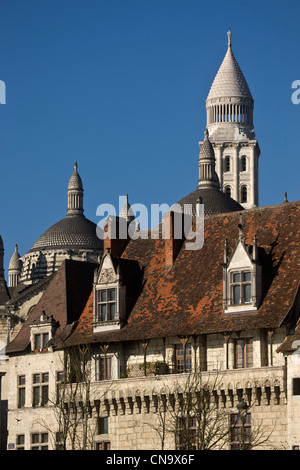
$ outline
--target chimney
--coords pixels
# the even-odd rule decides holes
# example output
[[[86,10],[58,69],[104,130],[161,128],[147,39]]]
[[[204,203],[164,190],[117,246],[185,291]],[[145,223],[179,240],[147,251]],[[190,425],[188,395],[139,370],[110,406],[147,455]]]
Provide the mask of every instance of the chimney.
[[[126,220],[118,217],[112,217],[110,216],[105,224],[103,228],[105,233],[105,237],[103,241],[103,247],[104,253],[109,250],[112,256],[116,257],[120,257],[127,243],[128,239],[128,228]]]
[[[170,268],[174,265],[176,258],[179,252],[184,240],[183,232],[184,228],[184,214],[179,213],[175,213],[171,211],[164,215],[163,222],[163,237],[165,241],[165,267]]]

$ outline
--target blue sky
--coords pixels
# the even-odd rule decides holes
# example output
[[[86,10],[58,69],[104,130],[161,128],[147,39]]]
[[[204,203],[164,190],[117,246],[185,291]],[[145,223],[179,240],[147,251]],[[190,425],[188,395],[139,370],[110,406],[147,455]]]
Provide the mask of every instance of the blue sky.
[[[299,58],[300,30],[299,25],[300,3],[296,1],[256,1],[140,0],[0,0],[1,23],[0,34],[0,79],[6,83],[6,105],[0,105],[0,140],[1,178],[0,233],[4,241],[6,270],[16,242],[22,256],[47,228],[65,216],[67,203],[67,186],[76,159],[85,190],[85,216],[97,223],[96,208],[101,203],[117,204],[119,195],[129,194],[130,203],[174,203],[197,187],[199,142],[203,138],[206,120],[205,101],[211,84],[227,50],[227,31],[231,28],[233,50],[255,99],[254,124],[261,151],[259,173],[260,205],[280,204],[286,190],[289,200],[299,200],[299,139],[300,105],[291,104],[292,82],[300,78],[300,62]]]

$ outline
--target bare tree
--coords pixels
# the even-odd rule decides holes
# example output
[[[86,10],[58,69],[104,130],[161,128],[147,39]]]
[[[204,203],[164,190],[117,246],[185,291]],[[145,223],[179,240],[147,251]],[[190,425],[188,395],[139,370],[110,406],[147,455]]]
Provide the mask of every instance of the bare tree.
[[[244,450],[265,445],[269,442],[272,431],[261,423],[249,423],[252,405],[242,406],[243,401],[234,413],[225,407],[225,403],[220,400],[220,394],[216,392],[222,389],[222,377],[218,374],[207,376],[197,372],[179,377],[173,381],[163,383],[160,391],[154,390],[152,394],[155,405],[156,423],[147,425],[153,428],[159,437],[162,449],[165,448],[167,440],[171,437],[176,450],[218,450],[225,449],[232,440],[234,432],[238,443],[236,448]]]
[[[41,423],[52,435],[55,447],[60,450],[92,450],[94,445],[94,437],[98,430],[99,407],[100,401],[104,399],[108,391],[112,386],[112,382],[105,383],[105,388],[99,393],[99,387],[96,394],[95,389],[92,385],[94,378],[92,372],[92,363],[93,352],[89,344],[82,342],[82,344],[64,348],[62,356],[62,371],[59,378],[54,396],[49,398],[49,402],[52,406],[57,425],[55,431],[44,421]]]

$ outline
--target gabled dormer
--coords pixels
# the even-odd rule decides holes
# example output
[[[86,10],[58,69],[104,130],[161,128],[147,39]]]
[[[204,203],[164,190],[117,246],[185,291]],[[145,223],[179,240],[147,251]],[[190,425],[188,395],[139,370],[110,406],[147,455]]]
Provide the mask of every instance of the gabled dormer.
[[[254,238],[252,246],[246,245],[242,233],[242,226],[239,225],[240,234],[235,247],[231,255],[228,254],[228,243],[225,239],[223,270],[223,305],[225,313],[245,313],[256,312],[261,300],[261,267],[258,261],[258,252],[256,235]]]
[[[102,258],[102,262],[98,271],[95,275],[94,284],[94,332],[101,332],[115,330],[121,328],[125,320],[126,312],[126,287],[122,282],[119,265],[113,262],[113,259],[108,249]]]
[[[53,317],[46,314],[45,311],[42,311],[38,318],[32,321],[30,327],[30,334],[31,350],[34,352],[46,352],[48,349],[48,344],[54,335],[57,324]]]

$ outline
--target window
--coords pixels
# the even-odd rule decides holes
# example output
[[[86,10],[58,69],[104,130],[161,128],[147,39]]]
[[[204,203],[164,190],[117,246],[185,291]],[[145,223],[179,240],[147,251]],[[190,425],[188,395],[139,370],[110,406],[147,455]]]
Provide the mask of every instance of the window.
[[[23,435],[17,435],[16,442],[16,450],[25,450],[25,435],[21,434]]]
[[[293,395],[300,395],[300,378],[296,377],[298,378],[293,378]]]
[[[58,371],[56,374],[56,401],[57,405],[60,401],[62,393],[63,395],[63,390],[61,390],[62,385],[64,381],[65,375],[63,371]]]
[[[34,433],[32,434],[31,435],[31,450],[48,450],[48,433]]]
[[[231,414],[231,450],[249,450],[251,447],[250,442],[251,444],[251,413],[246,413],[245,415],[237,414]]]
[[[21,375],[23,376],[18,376],[18,408],[21,408],[25,406],[25,381],[26,383],[25,375]]]
[[[49,333],[44,333],[40,334],[35,334],[34,337],[34,351],[39,351],[48,349],[46,347],[46,346],[49,340]]]
[[[183,373],[185,372],[190,373],[192,370],[192,350],[191,345],[187,344],[186,346],[179,344],[180,345],[176,345],[176,373]]]
[[[64,437],[64,433],[60,431],[55,433],[55,450],[66,450],[64,441],[65,441]]]
[[[241,191],[241,202],[243,203],[247,203],[248,196],[247,193],[247,186],[242,186]]]
[[[246,156],[242,156],[241,159],[241,171],[243,172],[247,171],[247,158]]]
[[[240,304],[251,303],[251,299],[252,285],[251,287],[252,279],[252,275],[251,271],[240,271],[231,273],[231,299],[232,299],[231,303],[235,305]]]
[[[197,422],[196,418],[192,417],[188,418],[182,417],[179,418],[178,429],[179,430],[178,435],[178,441],[179,446],[178,446],[180,450],[191,450],[196,449],[196,438]]]
[[[34,374],[33,377],[33,407],[42,406],[46,405],[48,402],[49,386],[48,388],[49,377],[49,373],[41,373],[39,374]]]
[[[246,368],[253,367],[253,343],[252,339],[248,338],[243,338],[245,339],[237,339],[235,342],[235,368]]]
[[[108,357],[102,356],[98,356],[96,364],[96,380],[110,380],[112,376],[111,372],[112,364],[112,359],[109,355]]]
[[[230,186],[226,186],[225,190],[225,194],[226,194],[230,197],[231,197],[232,191],[231,192],[231,187]]]
[[[97,291],[97,299],[98,297],[97,306],[97,320],[102,322],[109,321],[114,321],[116,317],[116,289],[106,289]]]
[[[108,434],[108,417],[100,418],[98,420],[98,434]]]
[[[226,156],[224,162],[224,171],[226,172],[230,172],[231,170],[231,160],[229,156]]]
[[[110,442],[106,441],[104,442],[102,442],[96,443],[96,450],[110,450]]]

